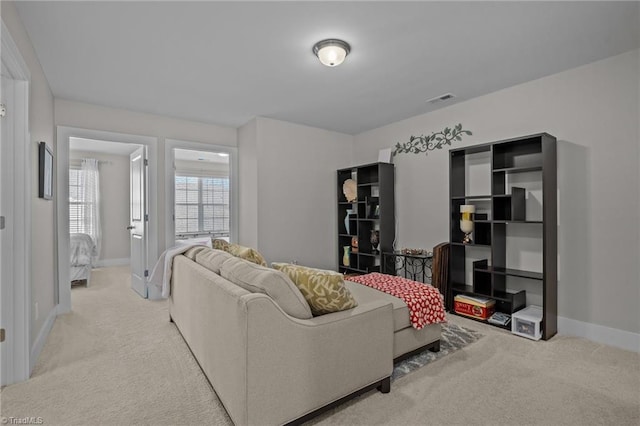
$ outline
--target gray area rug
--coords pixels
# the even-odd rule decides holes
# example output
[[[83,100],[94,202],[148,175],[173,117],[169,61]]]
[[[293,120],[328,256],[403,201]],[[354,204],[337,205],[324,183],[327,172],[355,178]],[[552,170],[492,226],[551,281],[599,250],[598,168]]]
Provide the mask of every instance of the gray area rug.
[[[450,323],[444,323],[442,327],[441,339],[439,352],[433,352],[425,350],[394,365],[394,369],[392,375],[392,382],[411,372],[423,367],[429,363],[434,361],[458,350],[474,342],[483,336],[478,332]]]

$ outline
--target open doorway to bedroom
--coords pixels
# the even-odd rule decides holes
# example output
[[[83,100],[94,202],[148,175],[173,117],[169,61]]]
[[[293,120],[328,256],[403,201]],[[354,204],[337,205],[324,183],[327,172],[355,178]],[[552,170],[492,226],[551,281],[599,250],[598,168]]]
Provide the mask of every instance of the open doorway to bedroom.
[[[120,268],[120,273],[131,288],[142,297],[148,297],[146,272],[157,261],[158,237],[157,181],[157,138],[144,136],[77,128],[58,126],[57,131],[58,150],[56,158],[57,188],[58,292],[60,314],[72,311],[72,284],[80,284],[74,289],[75,298],[81,288],[83,294],[97,294],[99,289],[94,280],[98,268]],[[125,292],[131,296],[138,297],[132,292]]]
[[[129,231],[130,221],[129,215],[130,195],[130,155],[142,146],[137,144],[121,143],[71,137],[69,143],[69,227],[70,249],[70,279],[72,288],[79,285],[90,286],[92,268],[123,266],[130,266],[131,252]]]

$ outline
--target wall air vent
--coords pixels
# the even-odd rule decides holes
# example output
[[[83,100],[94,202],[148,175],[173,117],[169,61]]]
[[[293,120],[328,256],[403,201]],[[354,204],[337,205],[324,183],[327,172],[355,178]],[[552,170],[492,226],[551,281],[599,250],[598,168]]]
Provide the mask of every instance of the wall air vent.
[[[447,93],[430,99],[425,102],[429,103],[434,104],[439,102],[455,98],[455,95],[451,93]]]

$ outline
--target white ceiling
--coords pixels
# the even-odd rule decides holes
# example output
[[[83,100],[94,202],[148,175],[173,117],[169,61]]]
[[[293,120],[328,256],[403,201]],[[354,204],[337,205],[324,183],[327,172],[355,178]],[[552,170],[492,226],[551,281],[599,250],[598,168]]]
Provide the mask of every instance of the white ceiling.
[[[236,127],[258,115],[353,134],[432,110],[640,47],[640,2],[278,2],[16,2],[55,97]],[[343,38],[353,47],[344,64],[335,68],[323,67],[310,51],[314,43],[325,38]],[[424,100],[449,92],[456,94],[458,98],[432,105]]]

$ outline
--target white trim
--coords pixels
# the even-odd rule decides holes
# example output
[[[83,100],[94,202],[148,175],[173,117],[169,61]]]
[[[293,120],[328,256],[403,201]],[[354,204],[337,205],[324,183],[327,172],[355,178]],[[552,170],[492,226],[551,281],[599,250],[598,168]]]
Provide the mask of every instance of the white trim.
[[[230,198],[230,242],[236,242],[238,238],[238,149],[232,146],[211,144],[194,142],[172,139],[165,139],[165,216],[166,220],[165,227],[165,244],[166,248],[172,247],[175,243],[175,224],[173,219],[175,192],[174,166],[175,158],[174,149],[179,148],[210,152],[225,152],[229,154]]]
[[[636,352],[640,352],[640,334],[618,329],[608,327],[596,324],[584,322],[564,317],[558,317],[558,333],[562,335],[568,335],[585,338],[594,342],[612,346]]]
[[[7,339],[2,346],[1,384],[5,385],[29,379],[30,371],[31,287],[31,272],[30,268],[31,250],[31,173],[32,169],[31,154],[31,143],[29,131],[29,100],[30,72],[6,26],[2,20],[0,28],[2,73],[6,79],[13,81],[14,89],[13,93],[14,109],[12,156],[13,171],[2,171],[12,178],[13,190],[11,205],[12,224],[8,221],[7,228],[11,227],[13,232],[9,243],[13,257],[3,265],[13,269],[11,286],[4,283],[2,289],[1,323],[6,330]]]
[[[32,371],[45,344],[58,314],[58,304],[52,308],[47,317],[40,331],[31,348],[30,359],[30,371]]]
[[[113,259],[103,259],[96,261],[94,267],[98,268],[102,267],[121,266],[130,265],[130,258],[115,258]]]
[[[2,56],[2,61],[6,67],[11,73],[13,79],[19,80],[30,81],[30,73],[29,69],[11,35],[8,29],[2,20],[1,33],[2,45],[2,52],[6,54]]]
[[[149,207],[149,231],[147,266],[149,270],[156,263],[158,256],[158,234],[159,230],[158,215],[157,179],[158,165],[158,139],[154,137],[119,133],[62,126],[57,126],[57,153],[56,157],[57,177],[57,207],[58,263],[59,297],[60,313],[65,313],[71,311],[71,292],[69,275],[69,208],[68,204],[69,194],[69,180],[68,176],[69,160],[69,138],[74,137],[104,141],[135,144],[147,146],[149,165],[149,179],[148,196],[150,200]]]

